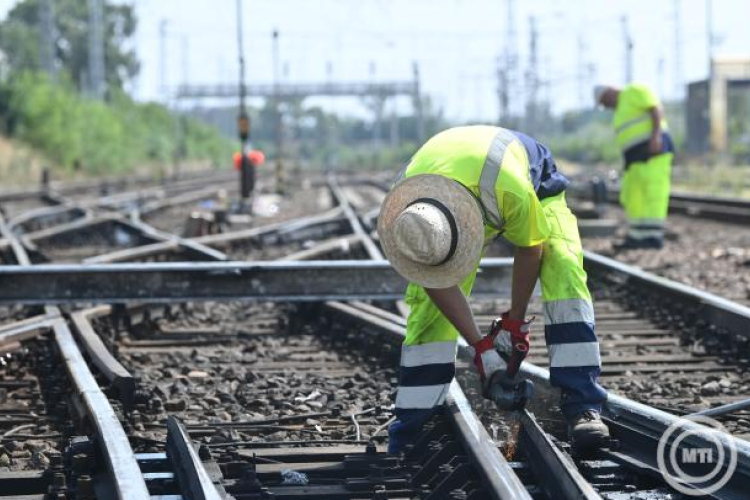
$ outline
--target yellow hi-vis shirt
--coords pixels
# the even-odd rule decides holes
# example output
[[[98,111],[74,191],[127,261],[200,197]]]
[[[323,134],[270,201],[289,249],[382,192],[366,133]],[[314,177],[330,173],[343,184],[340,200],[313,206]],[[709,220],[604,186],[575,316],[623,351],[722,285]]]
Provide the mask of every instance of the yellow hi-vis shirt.
[[[495,192],[499,211],[504,222],[500,230],[485,223],[485,234],[488,239],[495,236],[500,232],[514,245],[524,247],[539,245],[549,236],[550,229],[530,177],[528,156],[522,142],[518,138],[511,140],[504,151],[499,174],[495,182]],[[404,173],[405,177],[423,174],[437,174],[457,181],[465,186],[479,199],[480,195],[480,177],[491,143],[501,129],[493,126],[467,126],[448,129],[432,137],[415,153]]]
[[[635,83],[624,86],[620,92],[612,123],[615,130],[617,144],[623,153],[629,149],[650,139],[653,127],[649,110],[660,105],[658,98],[650,88],[642,84]],[[662,130],[667,130],[666,120],[662,120]]]

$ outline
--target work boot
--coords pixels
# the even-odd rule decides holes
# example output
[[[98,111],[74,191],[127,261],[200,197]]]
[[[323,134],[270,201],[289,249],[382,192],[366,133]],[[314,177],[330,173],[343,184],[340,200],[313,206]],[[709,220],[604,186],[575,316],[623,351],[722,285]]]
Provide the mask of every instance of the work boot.
[[[663,249],[663,240],[660,238],[654,237],[645,238],[642,242],[642,247],[648,249]]]
[[[642,239],[638,239],[627,237],[623,242],[615,244],[613,247],[616,251],[640,249],[663,249],[663,240],[655,237],[650,237]]]
[[[589,409],[568,419],[568,435],[572,442],[573,446],[579,449],[587,449],[600,447],[608,443],[610,435],[608,427],[602,421],[599,412]]]
[[[644,247],[641,240],[629,237],[627,237],[621,242],[613,245],[614,250],[618,251],[627,250],[633,250],[645,248]]]

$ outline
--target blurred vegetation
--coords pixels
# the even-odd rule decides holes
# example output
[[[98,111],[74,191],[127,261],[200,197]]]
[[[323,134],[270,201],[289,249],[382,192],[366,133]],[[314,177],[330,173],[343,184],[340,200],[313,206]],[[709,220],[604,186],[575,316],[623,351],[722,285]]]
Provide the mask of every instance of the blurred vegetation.
[[[673,180],[673,186],[676,191],[695,192],[718,196],[741,197],[750,197],[750,176],[750,167],[724,164],[711,165],[699,164],[680,165],[674,169]]]
[[[209,160],[215,165],[230,161],[233,144],[214,128],[193,119],[175,114],[158,103],[136,103],[122,88],[138,72],[138,63],[133,52],[122,48],[135,31],[136,21],[131,6],[105,4],[105,21],[107,96],[104,102],[85,97],[87,56],[86,43],[88,22],[87,1],[59,0],[55,2],[56,38],[55,58],[57,71],[54,77],[41,72],[39,56],[39,0],[25,0],[13,6],[6,20],[0,23],[0,50],[4,56],[0,84],[0,133],[22,141],[38,150],[55,166],[65,170],[96,174],[123,173],[143,164],[166,164],[186,160]]]
[[[88,2],[84,0],[54,0],[54,56],[56,68],[67,74],[79,91],[84,91],[87,85],[89,19]],[[40,55],[40,35],[43,28],[41,18],[42,0],[23,0],[14,5],[0,26],[0,49],[3,53],[8,72],[17,74],[27,71],[44,71]],[[138,74],[139,63],[129,41],[135,32],[137,24],[133,5],[103,2],[104,46],[105,73],[108,89],[122,89],[125,83]]]
[[[109,101],[103,102],[85,98],[76,91],[72,83],[62,77],[54,83],[44,74],[25,72],[0,82],[0,123],[5,134],[20,139],[41,151],[54,164],[69,170],[81,170],[91,174],[122,173],[141,163],[171,163],[177,154],[184,159],[209,159],[215,164],[227,161],[232,151],[232,142],[221,136],[215,129],[196,120],[177,117],[163,106],[152,103],[143,104],[135,102],[122,91],[111,91]]]

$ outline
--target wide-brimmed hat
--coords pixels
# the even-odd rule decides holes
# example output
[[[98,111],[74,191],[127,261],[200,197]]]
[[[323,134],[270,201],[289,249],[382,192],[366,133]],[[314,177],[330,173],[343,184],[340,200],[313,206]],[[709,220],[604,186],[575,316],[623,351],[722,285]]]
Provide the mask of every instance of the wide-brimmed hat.
[[[378,232],[383,251],[396,271],[410,281],[428,288],[445,288],[461,283],[474,269],[480,260],[484,241],[484,226],[482,213],[478,201],[466,188],[456,181],[439,175],[423,174],[403,179],[394,186],[383,201],[378,219]]]

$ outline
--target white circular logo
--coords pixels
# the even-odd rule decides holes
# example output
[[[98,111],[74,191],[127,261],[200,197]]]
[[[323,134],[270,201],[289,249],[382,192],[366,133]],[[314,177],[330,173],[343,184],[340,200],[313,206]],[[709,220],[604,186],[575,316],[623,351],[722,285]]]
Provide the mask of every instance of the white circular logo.
[[[690,496],[703,496],[716,492],[727,483],[735,471],[737,463],[737,451],[736,444],[722,424],[711,418],[700,415],[693,415],[680,418],[667,428],[659,440],[657,451],[657,462],[659,470],[666,482],[673,488],[683,494]],[[686,438],[693,435],[700,436],[706,442],[704,447],[695,447],[686,442]],[[693,471],[700,470],[705,473],[699,474],[685,472],[685,466],[689,466]],[[707,425],[711,430],[695,425],[697,423]],[[724,474],[717,478],[725,466]]]

